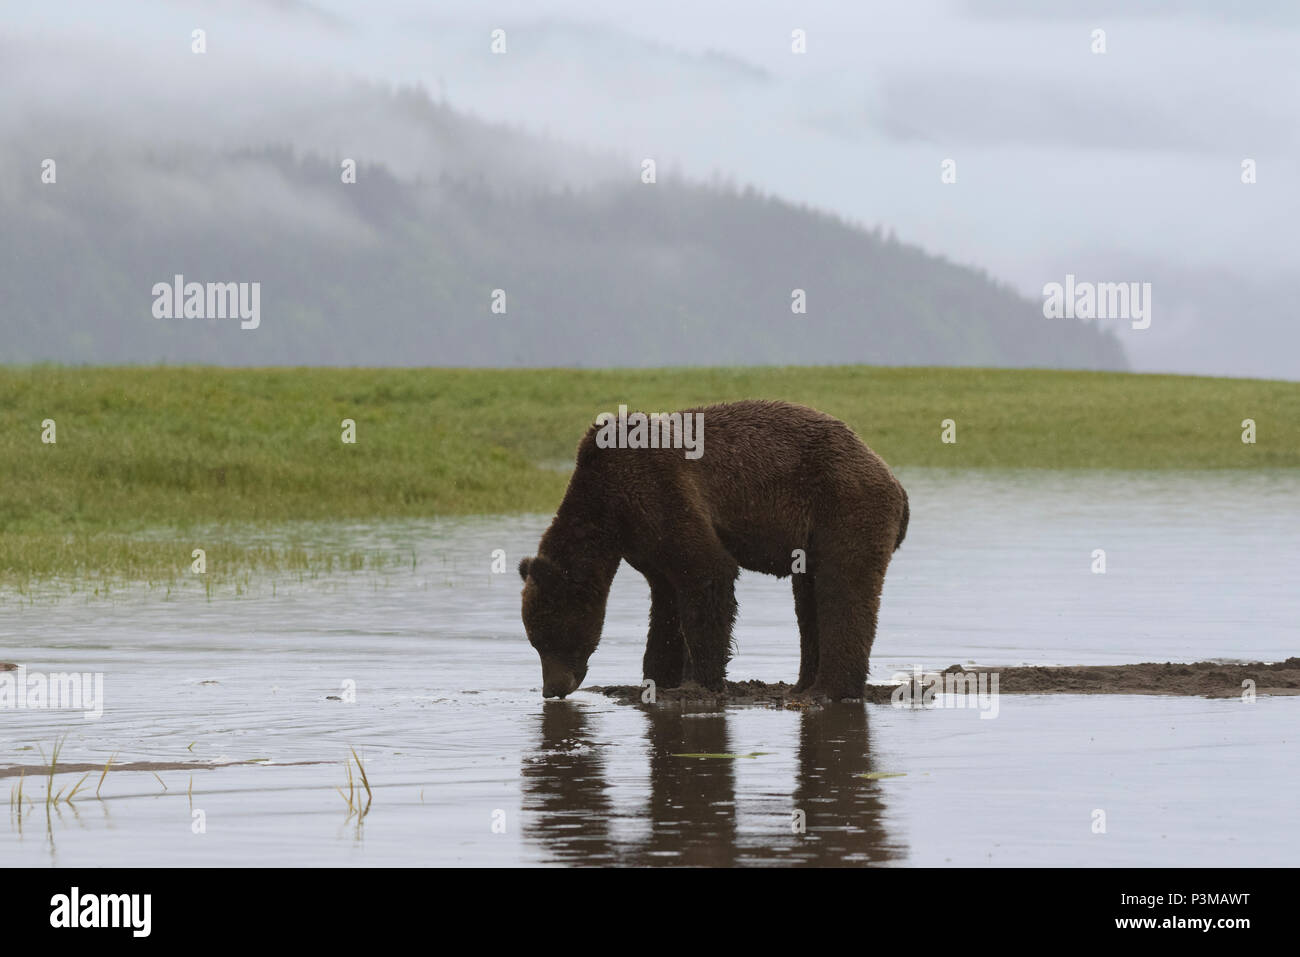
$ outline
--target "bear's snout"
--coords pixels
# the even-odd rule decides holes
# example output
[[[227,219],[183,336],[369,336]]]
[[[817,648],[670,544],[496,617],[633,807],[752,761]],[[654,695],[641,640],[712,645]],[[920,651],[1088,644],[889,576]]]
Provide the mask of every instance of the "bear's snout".
[[[542,662],[543,680],[543,698],[563,698],[577,689],[582,679],[585,675],[585,668],[582,674],[576,674],[566,666],[543,658]]]

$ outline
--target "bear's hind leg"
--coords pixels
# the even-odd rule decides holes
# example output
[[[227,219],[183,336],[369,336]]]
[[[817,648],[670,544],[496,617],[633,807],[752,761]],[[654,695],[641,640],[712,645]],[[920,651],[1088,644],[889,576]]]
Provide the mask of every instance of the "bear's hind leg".
[[[804,691],[815,683],[818,669],[818,636],[814,584],[813,576],[808,572],[792,574],[794,601],[800,636],[800,666],[798,680],[794,687],[795,692]]]
[[[671,688],[679,686],[682,682],[685,650],[675,591],[667,580],[647,577],[651,590],[651,602],[649,630],[643,664],[643,678],[653,680],[659,688]]]
[[[819,660],[816,680],[810,690],[834,699],[863,697],[870,653],[876,630],[878,611],[887,558],[872,567],[852,564],[838,568],[828,577],[824,566],[819,572],[815,600],[819,639]]]

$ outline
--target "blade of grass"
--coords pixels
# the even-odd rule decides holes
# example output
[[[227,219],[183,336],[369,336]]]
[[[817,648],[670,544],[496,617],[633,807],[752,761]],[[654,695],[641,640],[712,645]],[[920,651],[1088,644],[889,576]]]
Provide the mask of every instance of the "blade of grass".
[[[96,789],[96,797],[99,798],[101,789],[111,765],[115,759],[118,752],[114,752],[107,761],[104,767]]]
[[[46,804],[47,814],[52,803],[57,803],[53,793],[53,785],[56,772],[57,761],[66,737],[66,732],[63,738],[57,739],[52,748],[52,752],[49,761],[49,772],[47,782]],[[41,750],[42,758],[44,759],[43,747]]]
[[[73,788],[66,799],[67,804],[72,805],[74,798],[88,777],[90,772],[86,772]]]
[[[367,794],[368,803],[372,796],[371,790],[364,767],[358,755],[356,754],[355,749],[352,749],[352,755],[355,760],[361,777],[361,781]]]

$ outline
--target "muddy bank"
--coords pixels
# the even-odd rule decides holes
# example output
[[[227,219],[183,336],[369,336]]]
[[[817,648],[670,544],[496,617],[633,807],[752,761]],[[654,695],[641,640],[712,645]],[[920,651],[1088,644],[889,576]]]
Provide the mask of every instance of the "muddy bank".
[[[130,771],[144,771],[157,772],[164,771],[207,770],[244,766],[265,766],[276,767],[326,764],[334,762],[311,761],[271,762],[265,759],[220,762],[204,761],[147,761],[112,763],[109,768],[109,774]],[[0,778],[23,776],[32,779],[40,779],[50,774],[49,764],[13,765],[0,767]],[[57,774],[103,772],[106,767],[102,764],[59,762],[54,769]]]
[[[985,675],[979,690],[987,689],[992,676],[997,675],[999,694],[1134,694],[1233,697],[1242,695],[1245,681],[1253,681],[1256,695],[1300,695],[1300,656],[1275,663],[1145,663],[1128,665],[984,668],[953,665],[939,673],[944,683],[954,680],[977,682]],[[770,684],[759,681],[728,682],[723,692],[713,692],[693,684],[671,689],[657,689],[656,702],[663,704],[717,703],[792,708],[810,707],[822,703],[814,696],[797,692],[786,682]],[[640,686],[592,686],[582,690],[603,694],[625,704],[641,704],[644,691]],[[869,684],[863,699],[875,703],[890,703],[897,684]]]

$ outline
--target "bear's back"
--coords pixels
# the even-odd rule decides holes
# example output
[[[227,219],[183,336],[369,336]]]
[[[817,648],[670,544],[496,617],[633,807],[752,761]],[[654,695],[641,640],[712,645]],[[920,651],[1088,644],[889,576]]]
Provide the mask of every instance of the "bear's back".
[[[782,507],[817,498],[834,498],[861,488],[894,482],[886,465],[840,420],[812,408],[778,400],[743,400],[679,410],[673,427],[687,416],[702,416],[702,438],[699,457],[690,457],[680,441],[661,448],[601,448],[597,441],[600,426],[593,424],[579,445],[578,470],[612,470],[610,478],[622,481],[635,474],[639,480],[670,484],[683,491],[695,491],[711,503],[727,502],[758,507]],[[701,440],[701,434],[691,432],[686,438]]]

